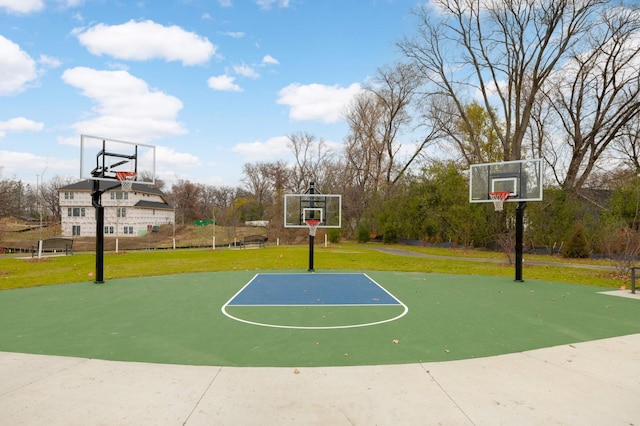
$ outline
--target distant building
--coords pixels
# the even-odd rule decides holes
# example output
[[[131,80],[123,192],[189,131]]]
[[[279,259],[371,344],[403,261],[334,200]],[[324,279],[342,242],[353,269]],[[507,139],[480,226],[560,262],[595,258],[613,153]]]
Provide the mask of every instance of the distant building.
[[[104,237],[132,237],[146,233],[149,227],[174,224],[175,218],[174,208],[168,204],[166,196],[161,190],[142,184],[133,183],[132,190],[128,192],[118,190],[110,190],[102,194],[101,203],[104,208]],[[91,193],[93,188],[93,181],[86,180],[62,187],[58,190],[61,213],[61,226],[62,236],[72,237],[81,236],[96,236],[96,224],[95,209],[92,205]],[[105,189],[115,184],[101,181],[100,188]]]

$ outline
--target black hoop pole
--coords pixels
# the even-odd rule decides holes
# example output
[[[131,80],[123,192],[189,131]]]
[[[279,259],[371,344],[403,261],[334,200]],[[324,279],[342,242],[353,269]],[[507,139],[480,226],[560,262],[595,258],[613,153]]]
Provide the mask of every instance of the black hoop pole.
[[[308,272],[314,272],[314,241],[315,237],[314,236],[310,234],[309,239],[309,265]]]
[[[104,269],[104,208],[101,204],[101,196],[104,191],[99,190],[100,182],[96,179],[93,183],[93,190],[91,194],[92,198],[92,204],[95,209],[96,221],[96,255],[95,278],[94,283],[99,284],[104,283],[103,273]]]
[[[308,272],[315,272],[314,269],[314,243],[315,237],[311,231],[311,229],[308,230],[310,231],[309,238],[309,263]],[[309,183],[309,188],[307,192],[310,194],[315,194],[315,185],[314,181]]]
[[[523,258],[523,240],[524,228],[523,221],[524,211],[526,207],[526,202],[521,201],[516,208],[516,230],[515,253],[515,282],[523,282],[522,274]]]
[[[94,283],[99,284],[104,283],[104,208],[101,203],[101,197],[104,192],[117,188],[118,185],[106,188],[100,189],[100,182],[98,179],[94,179],[93,184],[93,189],[91,193],[92,201],[92,205],[95,209],[96,221],[96,253],[95,276]]]

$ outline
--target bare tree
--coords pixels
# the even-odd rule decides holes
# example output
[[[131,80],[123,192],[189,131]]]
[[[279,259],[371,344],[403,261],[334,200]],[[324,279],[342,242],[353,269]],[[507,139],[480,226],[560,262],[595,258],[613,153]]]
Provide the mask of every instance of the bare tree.
[[[295,162],[290,175],[290,190],[295,193],[303,193],[308,187],[308,183],[312,181],[322,188],[325,180],[326,167],[332,160],[334,152],[323,139],[317,139],[314,135],[304,132],[288,135],[289,145],[294,155]]]
[[[176,210],[176,214],[180,219],[180,223],[184,224],[191,220],[204,218],[201,207],[202,195],[202,187],[187,180],[180,180],[173,184],[171,189],[170,198]]]
[[[39,197],[42,204],[43,213],[45,217],[51,217],[54,223],[59,223],[61,219],[60,215],[61,215],[59,200],[59,189],[74,182],[74,180],[70,177],[64,177],[57,175],[41,185]]]
[[[353,176],[355,187],[366,187],[375,192],[379,190],[388,191],[410,168],[420,156],[427,144],[435,139],[436,132],[427,131],[421,139],[413,143],[403,143],[400,137],[413,131],[417,106],[414,101],[418,89],[423,82],[414,65],[403,63],[397,63],[379,69],[369,85],[354,100],[344,114],[349,126],[349,131],[345,153],[347,166]]]
[[[242,180],[245,185],[244,188],[249,195],[257,202],[262,205],[268,204],[271,200],[271,197],[274,190],[274,183],[271,174],[272,166],[270,163],[262,162],[256,163],[246,163],[243,167],[243,176]]]
[[[626,125],[620,136],[614,143],[613,148],[628,166],[636,175],[640,173],[640,115],[631,122]]]
[[[567,144],[567,160],[559,165],[564,166],[564,179],[560,184],[570,191],[579,192],[607,153],[610,146],[617,141],[618,147],[627,150],[628,159],[637,158],[632,138],[634,132],[630,124],[637,123],[640,112],[640,10],[614,8],[604,10],[597,21],[592,22],[592,28],[583,40],[585,49],[573,56],[567,64],[549,80],[544,88],[548,102],[559,122],[557,134],[566,134],[553,144]],[[548,149],[552,154],[559,154],[563,148]],[[625,136],[628,144],[620,144]]]
[[[425,94],[425,98],[432,96],[448,98],[467,132],[472,143],[479,138],[465,107],[470,99],[479,97],[502,147],[504,160],[517,160],[523,156],[523,145],[530,122],[533,109],[542,87],[553,71],[558,68],[591,26],[590,15],[607,0],[564,0],[552,1],[522,0],[518,1],[508,0],[481,1],[477,0],[434,0],[417,6],[415,14],[418,19],[417,34],[412,38],[406,38],[397,44],[406,57],[414,63],[423,77],[430,85]]]
[[[344,196],[345,222],[349,232],[354,231],[366,213],[389,197],[394,187],[411,169],[423,155],[426,146],[437,138],[438,132],[419,121],[419,106],[415,101],[417,92],[422,83],[422,79],[414,65],[401,62],[379,68],[370,82],[353,100],[345,112],[345,118],[349,126],[349,132],[345,139],[341,192]],[[419,140],[406,140],[421,135]]]

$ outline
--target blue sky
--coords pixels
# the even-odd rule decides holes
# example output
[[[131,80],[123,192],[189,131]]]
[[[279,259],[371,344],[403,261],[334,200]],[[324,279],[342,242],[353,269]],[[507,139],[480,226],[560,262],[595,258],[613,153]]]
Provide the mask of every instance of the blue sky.
[[[341,144],[348,128],[340,116],[344,106],[377,69],[400,58],[394,43],[415,28],[410,12],[416,0],[0,0],[0,178],[17,178],[34,184],[39,176],[46,181],[55,176],[79,178],[80,133],[155,145],[157,150],[157,175],[170,183],[178,178],[211,185],[240,185],[242,165],[248,162],[290,160],[292,155],[286,145],[286,135],[305,131],[334,144]]]

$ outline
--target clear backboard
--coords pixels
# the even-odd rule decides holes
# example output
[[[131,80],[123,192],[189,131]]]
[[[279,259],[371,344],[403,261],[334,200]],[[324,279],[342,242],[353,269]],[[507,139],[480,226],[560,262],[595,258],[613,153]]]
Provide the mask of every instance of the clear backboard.
[[[539,201],[543,200],[543,164],[541,159],[533,159],[471,165],[470,171],[470,202],[475,203],[493,202],[491,193],[508,192],[508,196],[504,201],[508,202]]]
[[[308,228],[307,220],[320,220],[319,228],[341,228],[341,195],[331,194],[286,194],[284,200],[284,224],[285,228]]]
[[[88,135],[81,135],[80,152],[80,178],[84,180],[98,180],[111,181],[116,180],[116,174],[121,172],[127,173],[135,173],[135,183],[151,185],[155,184],[155,177],[156,151],[154,146]]]

